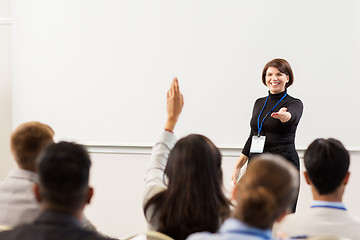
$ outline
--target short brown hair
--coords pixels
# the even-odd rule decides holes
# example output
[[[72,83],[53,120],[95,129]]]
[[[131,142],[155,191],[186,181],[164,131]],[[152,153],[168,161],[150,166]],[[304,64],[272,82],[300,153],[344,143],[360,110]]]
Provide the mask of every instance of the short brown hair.
[[[292,164],[287,161],[281,156],[267,153],[256,156],[249,164],[248,168],[236,187],[236,196],[237,206],[234,212],[234,216],[250,226],[262,229],[269,229],[275,221],[278,218],[290,208],[293,201],[297,195],[299,187],[299,173]]]
[[[287,88],[293,84],[294,80],[294,78],[292,70],[289,63],[284,59],[276,58],[278,59],[274,59],[267,63],[264,68],[262,74],[262,81],[265,86],[266,84],[266,79],[265,81],[267,69],[270,67],[274,67],[278,69],[281,73],[283,73],[289,77],[289,81],[290,82],[286,83],[285,88]]]
[[[11,137],[11,149],[15,159],[19,167],[25,169],[33,171],[35,170],[35,163],[36,159],[42,150],[49,144],[54,142],[53,137],[54,137],[54,133],[53,129],[49,126],[45,124],[38,122],[27,122],[18,126],[12,134]]]

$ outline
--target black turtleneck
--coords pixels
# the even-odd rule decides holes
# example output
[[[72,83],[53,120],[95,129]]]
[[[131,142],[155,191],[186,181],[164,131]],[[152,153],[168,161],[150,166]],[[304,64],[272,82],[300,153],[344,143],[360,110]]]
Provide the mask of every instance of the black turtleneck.
[[[277,106],[272,112],[278,112],[280,108],[285,107],[289,110],[286,110],[291,114],[291,118],[288,122],[284,123],[277,119],[270,117],[271,113],[267,116],[263,123],[263,126],[261,131],[261,135],[266,136],[265,146],[271,146],[289,144],[294,143],[297,126],[299,122],[302,115],[303,109],[303,105],[301,100],[295,98],[287,95]],[[256,100],[254,105],[252,117],[250,123],[251,130],[250,135],[243,149],[242,153],[247,156],[249,156],[251,143],[253,135],[257,135],[258,129],[257,120],[262,108],[263,108],[266,98],[267,97],[263,97]],[[260,124],[264,117],[276,104],[287,92],[287,90],[278,94],[271,94],[269,91],[269,97],[265,107],[260,117]]]

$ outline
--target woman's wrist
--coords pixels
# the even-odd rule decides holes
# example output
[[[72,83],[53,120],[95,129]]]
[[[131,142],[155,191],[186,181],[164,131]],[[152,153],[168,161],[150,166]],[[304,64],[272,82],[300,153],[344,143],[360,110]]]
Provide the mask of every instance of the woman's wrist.
[[[169,133],[174,133],[172,130],[165,128],[164,131],[171,132]]]
[[[164,128],[166,131],[173,132],[177,121],[173,119],[167,119],[166,123]]]

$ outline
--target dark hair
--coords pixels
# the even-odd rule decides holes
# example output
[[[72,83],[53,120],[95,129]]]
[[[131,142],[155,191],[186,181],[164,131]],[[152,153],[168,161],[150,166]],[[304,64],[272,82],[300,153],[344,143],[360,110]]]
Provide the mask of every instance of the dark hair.
[[[234,216],[242,221],[246,224],[261,229],[267,229],[271,228],[276,219],[291,208],[291,204],[296,197],[299,187],[299,173],[293,165],[280,156],[267,153],[259,155],[253,158],[248,167],[244,175],[240,180],[236,187],[237,195],[236,193],[237,206],[234,212]]]
[[[268,68],[270,67],[274,67],[278,69],[281,73],[283,73],[289,77],[289,81],[286,83],[285,88],[287,88],[293,84],[294,80],[294,78],[292,70],[289,63],[286,60],[278,58],[276,59],[274,59],[267,63],[264,68],[262,74],[262,81],[265,86],[266,86],[266,73]]]
[[[15,159],[18,164],[21,168],[33,171],[35,170],[35,165],[36,159],[40,153],[48,144],[53,143],[54,132],[51,127],[45,124],[38,122],[27,122],[18,126],[12,134],[11,137],[11,149]]]
[[[309,177],[314,186],[320,195],[334,192],[338,188],[345,177],[348,171],[349,166],[350,162],[349,154],[342,143],[334,138],[324,139],[320,138],[313,141],[309,146],[305,152],[304,159],[305,167]]]
[[[157,217],[159,222],[157,230],[177,240],[182,240],[192,233],[203,231],[216,232],[222,222],[230,213],[230,202],[225,196],[223,190],[222,168],[221,167],[222,157],[220,152],[216,146],[207,138],[201,135],[192,134],[179,140],[171,151],[168,160],[165,170],[165,174],[168,180],[167,189],[151,198],[146,204],[144,210],[145,214],[149,206],[155,207],[151,219]]]
[[[49,146],[48,146],[40,156],[37,162],[37,168],[39,175],[39,187],[41,199],[45,202],[49,204],[54,208],[72,212],[79,210],[83,205],[85,203],[89,187],[89,173],[91,162],[89,155],[84,147],[78,144],[66,142],[60,142]]]

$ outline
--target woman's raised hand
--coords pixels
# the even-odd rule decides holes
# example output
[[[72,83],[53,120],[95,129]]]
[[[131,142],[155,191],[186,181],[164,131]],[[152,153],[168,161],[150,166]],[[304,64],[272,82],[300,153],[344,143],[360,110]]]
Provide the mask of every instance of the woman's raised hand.
[[[173,131],[177,122],[179,116],[182,110],[184,103],[183,96],[180,91],[177,77],[174,77],[170,88],[168,92],[167,93],[167,120],[165,125],[165,129],[172,131]]]

